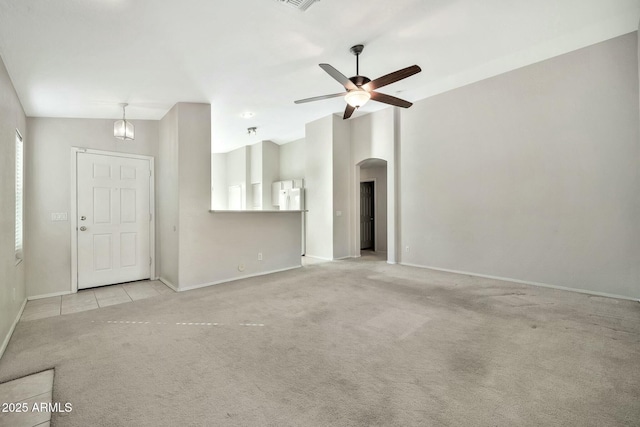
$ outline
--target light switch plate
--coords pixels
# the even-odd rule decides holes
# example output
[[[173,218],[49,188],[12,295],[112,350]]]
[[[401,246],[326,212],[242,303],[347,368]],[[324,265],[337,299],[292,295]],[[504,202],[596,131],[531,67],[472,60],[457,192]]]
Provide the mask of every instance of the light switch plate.
[[[61,212],[63,213],[51,213],[51,221],[67,221],[67,213],[65,212]]]

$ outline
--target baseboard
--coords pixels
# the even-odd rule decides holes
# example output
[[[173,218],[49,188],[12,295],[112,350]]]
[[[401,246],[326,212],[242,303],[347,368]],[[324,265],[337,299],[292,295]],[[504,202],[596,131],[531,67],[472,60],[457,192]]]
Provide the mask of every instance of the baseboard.
[[[0,348],[0,359],[1,359],[11,338],[16,326],[20,319],[25,308],[27,302],[27,298],[25,298],[19,311],[13,323]]]
[[[178,292],[179,291],[177,287],[167,279],[162,277],[155,278],[176,292]]]
[[[322,257],[308,254],[306,254],[305,257],[308,258],[312,258],[327,261],[333,261],[333,259],[331,258]]]
[[[53,297],[57,296],[68,295],[72,294],[74,292],[68,291],[61,291],[63,292],[58,292],[54,293],[46,294],[31,296],[27,297],[28,301]]]
[[[504,277],[476,273],[456,270],[420,265],[410,263],[400,262],[400,265],[446,272],[460,274],[503,281],[535,286],[586,294],[591,295],[628,300],[635,301],[640,301],[638,298],[600,292],[576,288],[565,287],[538,282],[534,282]]]
[[[335,258],[333,259],[336,260],[342,260],[354,258],[354,256],[349,255],[347,256]]]
[[[387,263],[390,264],[394,265],[398,263],[395,261],[391,261],[387,260]]]
[[[266,275],[290,270],[299,268],[303,267],[300,265],[291,267],[263,272],[225,279],[218,281],[194,285],[186,287],[176,288],[172,286],[168,285],[178,292],[193,290],[215,285],[227,283],[244,279]]]

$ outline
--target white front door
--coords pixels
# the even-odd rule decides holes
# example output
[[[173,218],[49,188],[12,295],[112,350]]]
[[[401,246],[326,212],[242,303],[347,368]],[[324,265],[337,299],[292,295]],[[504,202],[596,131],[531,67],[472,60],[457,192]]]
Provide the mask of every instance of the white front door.
[[[150,206],[150,160],[114,156],[99,154],[77,153],[77,206],[78,288],[81,289],[150,278],[150,223],[151,219]]]

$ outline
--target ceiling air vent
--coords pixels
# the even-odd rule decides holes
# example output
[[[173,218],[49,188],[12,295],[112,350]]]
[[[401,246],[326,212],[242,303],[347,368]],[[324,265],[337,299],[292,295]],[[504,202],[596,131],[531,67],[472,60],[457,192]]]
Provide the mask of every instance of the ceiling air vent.
[[[302,11],[306,11],[312,4],[320,0],[275,0],[281,3],[290,6]]]

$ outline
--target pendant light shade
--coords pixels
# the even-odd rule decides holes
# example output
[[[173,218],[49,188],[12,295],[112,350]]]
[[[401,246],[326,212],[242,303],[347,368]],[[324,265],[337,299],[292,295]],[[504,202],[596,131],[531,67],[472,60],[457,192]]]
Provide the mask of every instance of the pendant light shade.
[[[126,120],[125,113],[125,109],[128,104],[121,104],[123,111],[123,119],[119,120],[114,123],[114,137],[123,140],[134,140],[135,136],[135,132],[134,125],[130,122]]]

